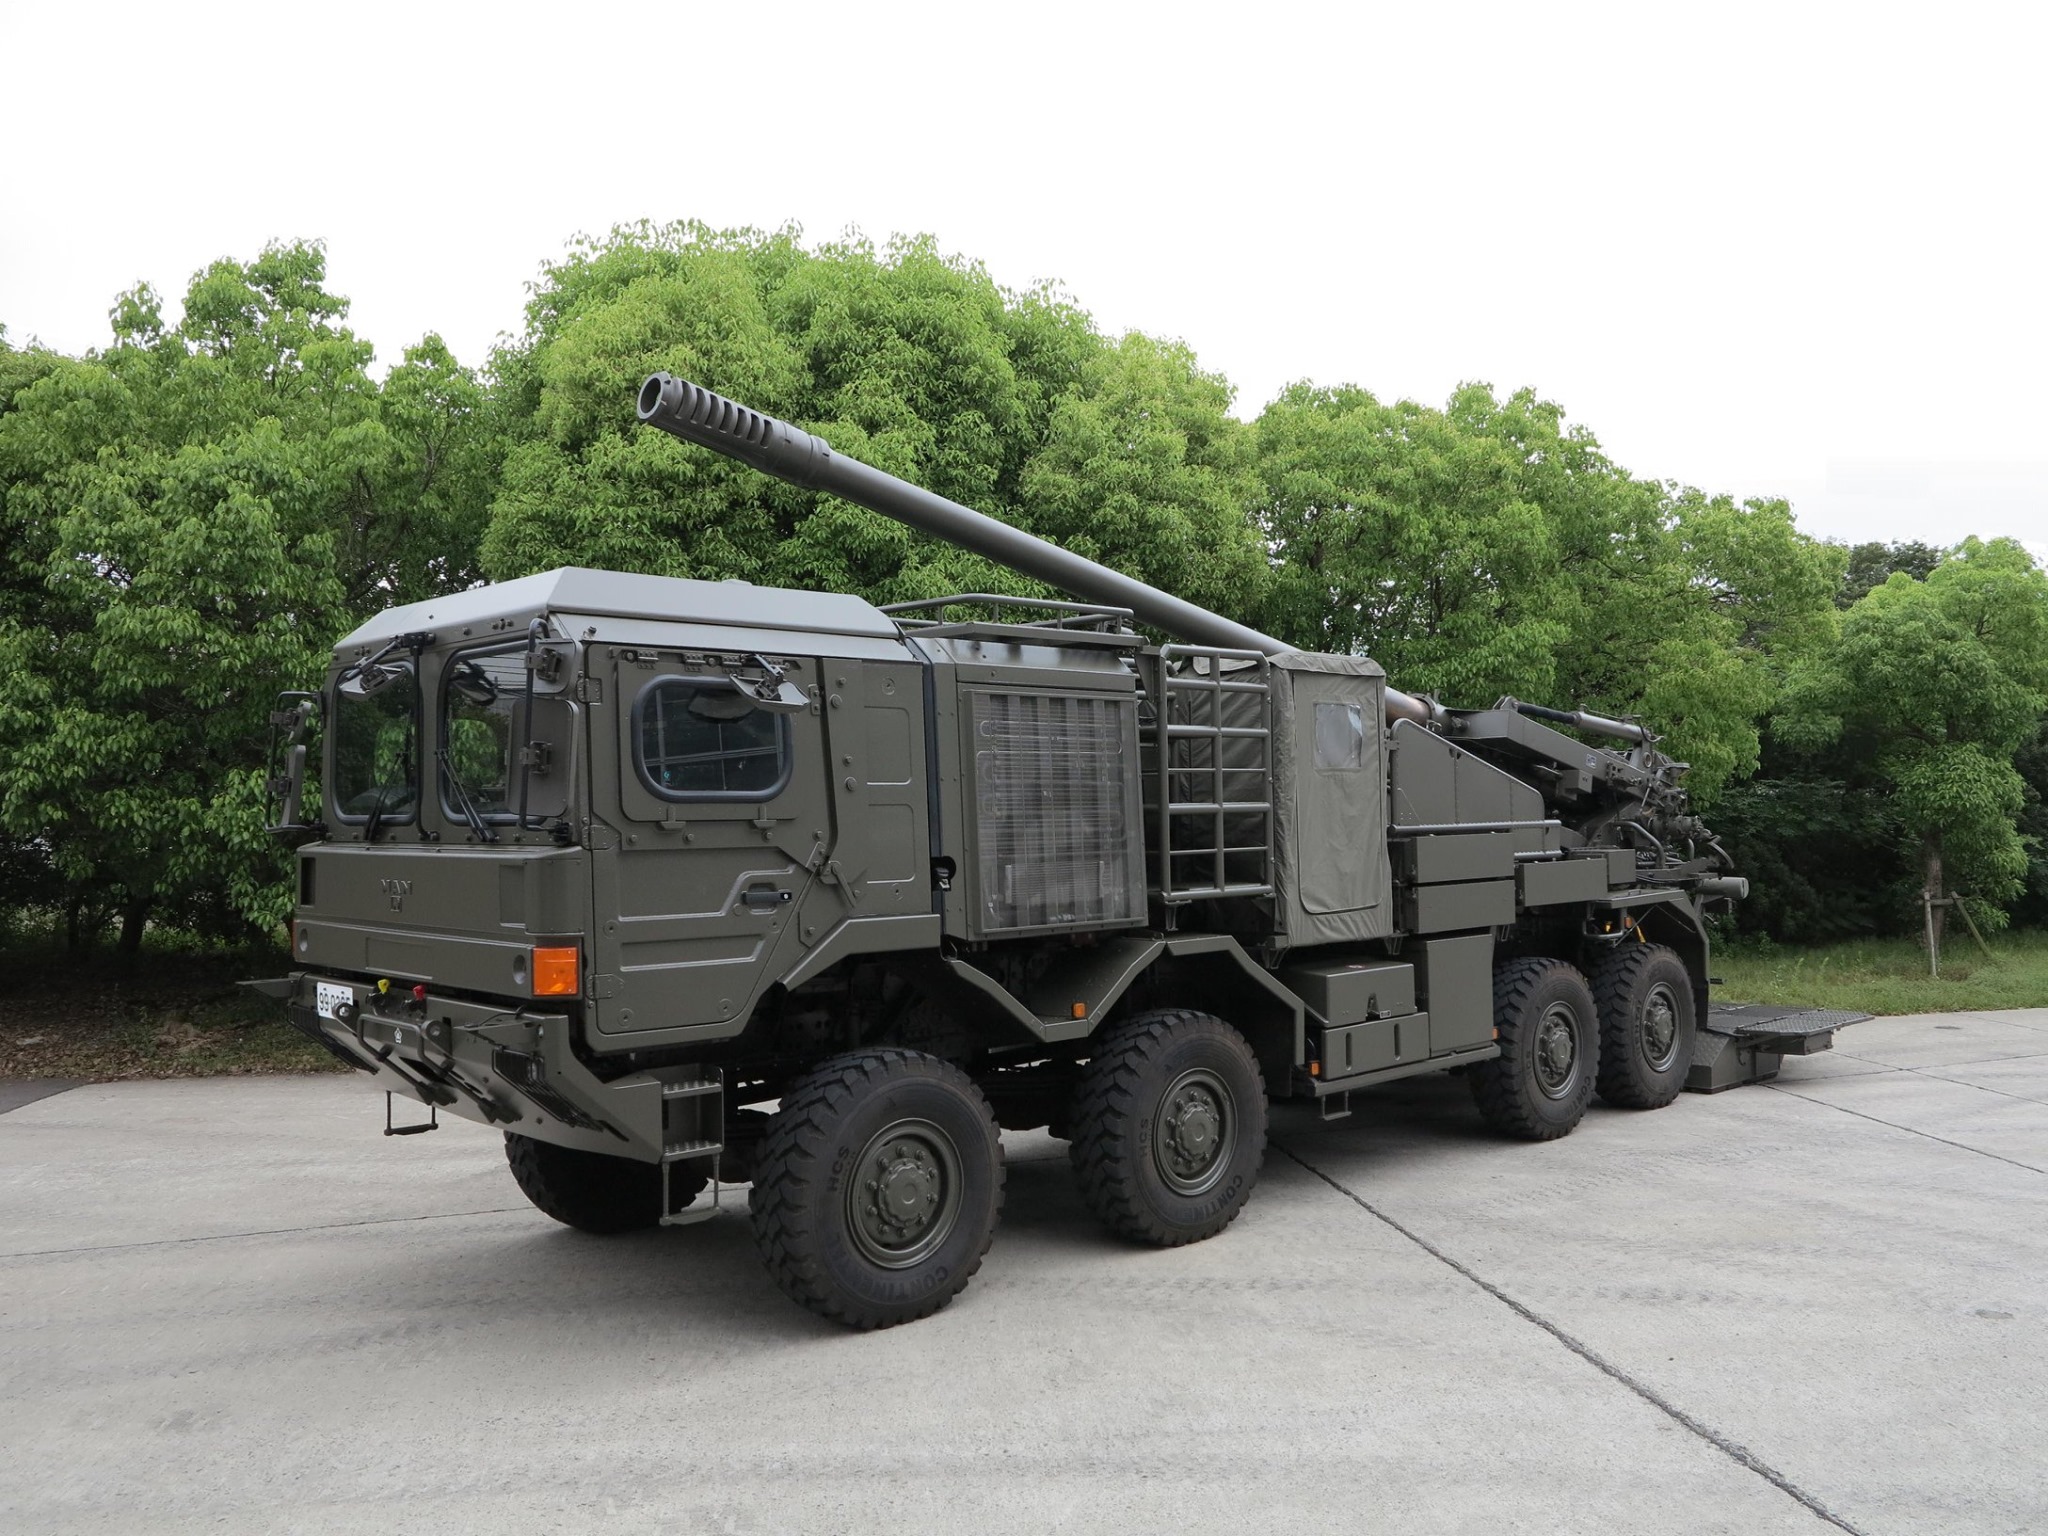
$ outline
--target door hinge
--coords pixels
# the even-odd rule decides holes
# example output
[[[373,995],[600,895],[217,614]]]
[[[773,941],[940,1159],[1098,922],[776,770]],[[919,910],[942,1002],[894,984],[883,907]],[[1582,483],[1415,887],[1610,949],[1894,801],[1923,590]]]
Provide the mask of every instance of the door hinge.
[[[619,995],[621,988],[621,980],[617,975],[601,974],[592,977],[593,997],[600,1000],[613,998]]]
[[[578,679],[574,691],[575,696],[579,701],[589,703],[601,703],[603,699],[603,679],[586,676]]]

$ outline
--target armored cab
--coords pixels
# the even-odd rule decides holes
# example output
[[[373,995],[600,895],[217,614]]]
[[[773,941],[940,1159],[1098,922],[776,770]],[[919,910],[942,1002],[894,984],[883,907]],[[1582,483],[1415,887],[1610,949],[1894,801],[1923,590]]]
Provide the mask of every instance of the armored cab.
[[[882,611],[855,597],[569,568],[385,612],[342,641],[323,694],[286,701],[282,836],[299,845],[293,975],[270,984],[295,1024],[392,1095],[430,1106],[426,1130],[442,1111],[504,1129],[514,1176],[540,1209],[579,1228],[608,1231],[706,1218],[741,1183],[770,1273],[799,1303],[859,1327],[906,1321],[944,1304],[979,1266],[1001,1204],[1001,1125],[1068,1137],[1084,1198],[1116,1232],[1168,1245],[1220,1232],[1251,1193],[1272,1097],[1350,1113],[1361,1089],[1418,1071],[1462,1069],[1488,1122],[1528,1139],[1568,1133],[1593,1093],[1640,1108],[1767,1073],[1783,1051],[1825,1046],[1825,1029],[1706,1046],[1706,903],[1742,890],[1642,727],[1517,703],[1461,712],[1398,693],[1370,658],[1307,654],[836,454],[817,437],[660,374],[639,401],[649,425],[965,544],[1073,594],[1073,601],[968,595]]]

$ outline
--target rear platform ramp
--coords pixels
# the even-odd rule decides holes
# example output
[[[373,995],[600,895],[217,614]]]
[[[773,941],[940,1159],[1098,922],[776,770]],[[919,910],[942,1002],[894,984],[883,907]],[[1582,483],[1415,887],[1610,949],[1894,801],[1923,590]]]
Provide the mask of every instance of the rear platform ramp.
[[[1768,1005],[1714,1004],[1699,1025],[1685,1087],[1689,1092],[1710,1093],[1776,1078],[1783,1056],[1816,1054],[1832,1048],[1835,1030],[1873,1017],[1865,1012],[1790,1008]]]

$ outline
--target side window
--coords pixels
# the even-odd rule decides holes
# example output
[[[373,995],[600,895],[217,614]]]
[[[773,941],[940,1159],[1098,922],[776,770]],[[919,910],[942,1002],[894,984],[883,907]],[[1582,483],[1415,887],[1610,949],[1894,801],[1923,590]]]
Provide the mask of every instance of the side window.
[[[457,786],[479,813],[488,819],[511,815],[517,794],[519,748],[524,734],[520,731],[525,675],[523,647],[471,653],[452,659],[445,678],[442,741],[448,752],[441,773],[444,810],[451,820],[460,820],[459,797],[452,792]]]
[[[642,781],[651,792],[665,800],[767,800],[779,793],[789,778],[792,757],[788,716],[759,709],[726,680],[671,677],[655,678],[640,691],[633,705],[634,764]]]
[[[1327,770],[1354,770],[1363,768],[1365,731],[1363,711],[1357,704],[1337,702],[1317,702],[1314,707],[1315,768]]]
[[[377,667],[368,674],[344,681],[336,690],[333,738],[333,794],[337,819],[350,823],[366,823],[373,815],[383,823],[410,821],[415,813],[419,772],[417,724],[420,690],[411,661]]]

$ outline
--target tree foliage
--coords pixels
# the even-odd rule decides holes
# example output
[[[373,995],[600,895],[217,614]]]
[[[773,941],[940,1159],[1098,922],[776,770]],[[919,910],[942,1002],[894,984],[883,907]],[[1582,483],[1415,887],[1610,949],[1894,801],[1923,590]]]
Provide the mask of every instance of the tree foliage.
[[[1296,385],[1271,404],[1256,424],[1262,481],[1259,519],[1278,560],[1271,609],[1280,636],[1315,649],[1370,650],[1406,688],[1469,704],[1505,694],[1645,717],[1693,767],[1691,785],[1704,802],[1757,763],[1759,722],[1789,661],[1829,641],[1840,554],[1799,534],[1784,502],[1736,503],[1638,480],[1612,463],[1588,431],[1566,427],[1560,408],[1524,390],[1503,402],[1482,384],[1463,387],[1441,412],[1409,402],[1385,406],[1364,391]]]
[[[1227,415],[1231,392],[1184,348],[1133,336],[1113,344],[1057,289],[1001,290],[979,264],[942,254],[930,239],[898,240],[880,248],[856,238],[806,251],[795,232],[718,231],[689,223],[624,228],[548,267],[529,307],[525,335],[495,360],[515,440],[484,547],[487,566],[498,577],[573,563],[858,592],[880,602],[970,590],[1037,591],[1021,577],[858,507],[779,484],[716,455],[637,428],[632,407],[638,384],[650,371],[669,370],[819,433],[840,450],[979,509],[1072,544],[1136,574],[1220,600],[1265,573],[1245,506],[1244,429]]]
[[[343,325],[348,302],[326,290],[323,251],[303,244],[271,247],[250,264],[218,261],[193,277],[176,324],[146,284],[121,296],[112,313],[113,345],[84,359],[8,359],[0,374],[0,526],[7,559],[0,585],[0,834],[37,853],[59,883],[74,937],[119,910],[130,946],[151,914],[220,928],[279,916],[278,864],[262,831],[263,746],[269,701],[280,688],[313,684],[335,637],[366,610],[471,582],[493,463],[481,386],[430,336],[378,385],[368,375],[372,349]]]
[[[1985,921],[2003,921],[2002,906],[2025,890],[2030,854],[2018,826],[2028,789],[2015,763],[2019,753],[2038,738],[2048,701],[2048,578],[2015,540],[1966,541],[1920,580],[1898,569],[1846,610],[1840,642],[1795,675],[1774,724],[1788,746],[1812,753],[1836,748],[1853,780],[1882,788],[1905,835],[1919,844],[1925,889],[1939,899],[1949,876],[1975,901]]]

